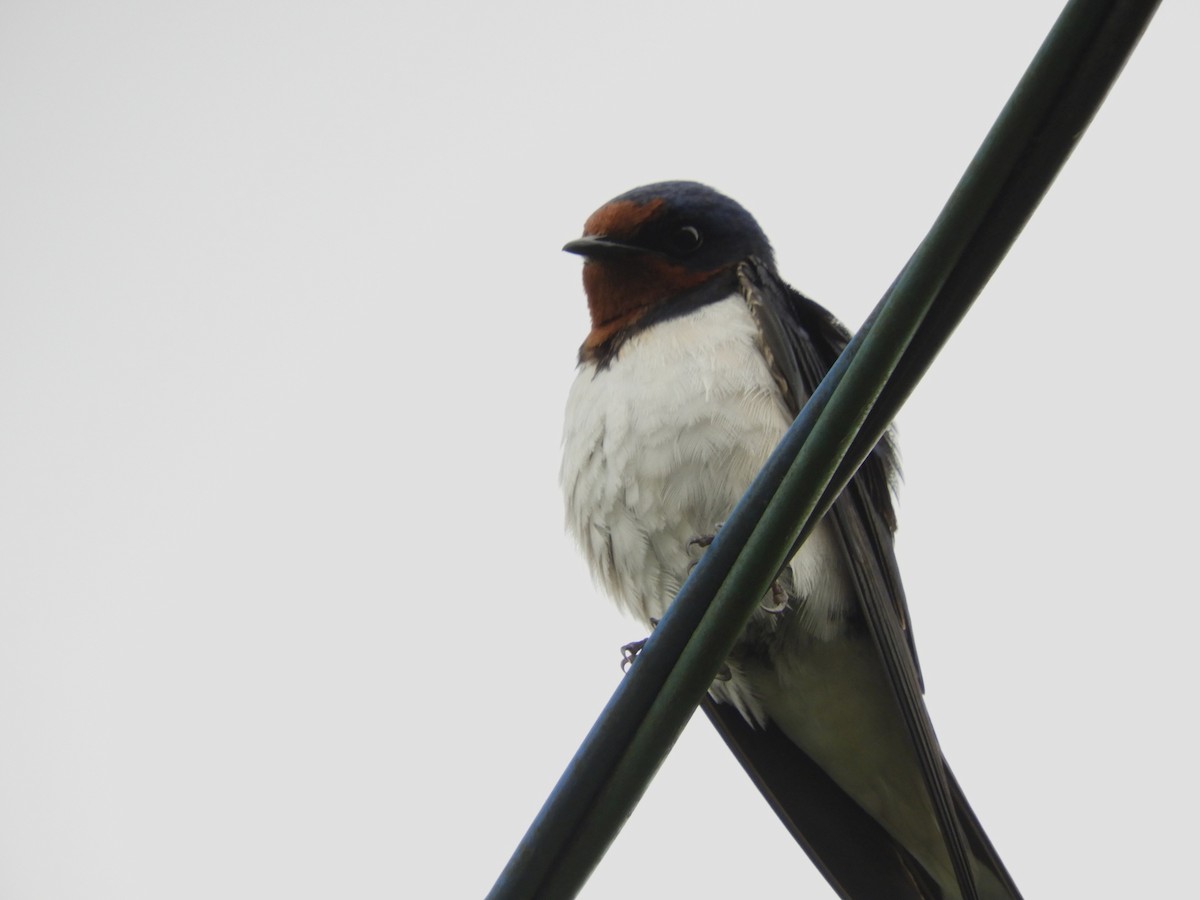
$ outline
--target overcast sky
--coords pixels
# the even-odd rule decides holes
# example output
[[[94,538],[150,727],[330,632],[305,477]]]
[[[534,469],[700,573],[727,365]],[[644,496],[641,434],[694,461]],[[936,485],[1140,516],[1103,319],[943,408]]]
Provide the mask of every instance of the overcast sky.
[[[577,258],[559,252],[594,208],[631,186],[667,178],[702,179],[744,203],[772,238],[784,276],[857,328],[928,228],[1057,14],[1046,2],[884,4],[650,2],[476,4],[7,2],[0,4],[0,890],[5,900],[474,897],[487,891],[620,677],[618,645],[643,635],[598,593],[563,530],[557,476],[562,409],[587,321]],[[1194,883],[1197,664],[1195,364],[1197,216],[1196,3],[1167,2],[1040,211],[898,420],[905,465],[899,545],[934,722],[959,780],[1026,897],[1172,896]],[[691,724],[583,896],[832,897],[702,717]]]

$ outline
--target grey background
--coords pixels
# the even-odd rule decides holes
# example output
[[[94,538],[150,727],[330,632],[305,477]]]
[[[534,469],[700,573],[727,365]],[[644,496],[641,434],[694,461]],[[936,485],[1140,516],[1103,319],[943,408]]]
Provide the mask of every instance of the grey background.
[[[856,328],[927,229],[1055,17],[1054,4],[517,3],[2,3],[0,12],[0,896],[6,898],[479,897],[490,885],[619,678],[617,646],[641,633],[597,595],[564,532],[556,479],[562,407],[587,318],[575,259],[558,251],[596,206],[631,186],[665,178],[699,178],[741,200],[773,239],[784,275]],[[1026,896],[1157,896],[1191,883],[1196,599],[1193,333],[1197,325],[1194,3],[1167,3],[1049,198],[898,422],[906,471],[899,542],[934,721],[959,778]],[[706,725],[694,721],[589,886],[585,896],[832,896]]]

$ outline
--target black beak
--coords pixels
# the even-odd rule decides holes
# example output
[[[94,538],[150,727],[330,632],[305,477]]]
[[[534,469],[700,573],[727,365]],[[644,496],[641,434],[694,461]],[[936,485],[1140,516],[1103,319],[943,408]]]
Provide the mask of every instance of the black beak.
[[[563,246],[564,251],[580,255],[586,258],[595,258],[599,259],[626,256],[634,254],[644,254],[652,252],[644,248],[618,242],[609,239],[603,235],[596,236],[586,236],[570,241]]]

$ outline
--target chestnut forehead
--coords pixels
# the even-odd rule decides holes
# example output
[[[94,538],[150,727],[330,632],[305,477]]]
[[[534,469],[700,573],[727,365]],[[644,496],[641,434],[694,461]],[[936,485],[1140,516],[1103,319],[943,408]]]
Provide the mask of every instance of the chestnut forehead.
[[[647,221],[655,216],[660,210],[664,202],[660,197],[641,204],[631,200],[620,200],[611,202],[600,208],[589,217],[584,226],[584,234],[588,236],[604,235],[613,236],[628,236],[633,234]]]

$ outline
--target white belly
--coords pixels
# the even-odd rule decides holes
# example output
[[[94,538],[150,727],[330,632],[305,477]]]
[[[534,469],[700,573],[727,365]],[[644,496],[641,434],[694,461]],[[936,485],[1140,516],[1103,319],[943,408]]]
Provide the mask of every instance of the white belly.
[[[693,537],[710,534],[728,516],[792,421],[762,354],[758,330],[743,299],[737,294],[686,315],[656,324],[632,337],[608,366],[582,365],[568,398],[561,479],[565,496],[568,528],[580,544],[596,579],[618,603],[644,621],[660,617],[682,584],[699,551],[687,547]],[[841,567],[824,528],[819,528],[792,562],[796,593],[804,599],[804,620],[828,621],[847,599]]]

